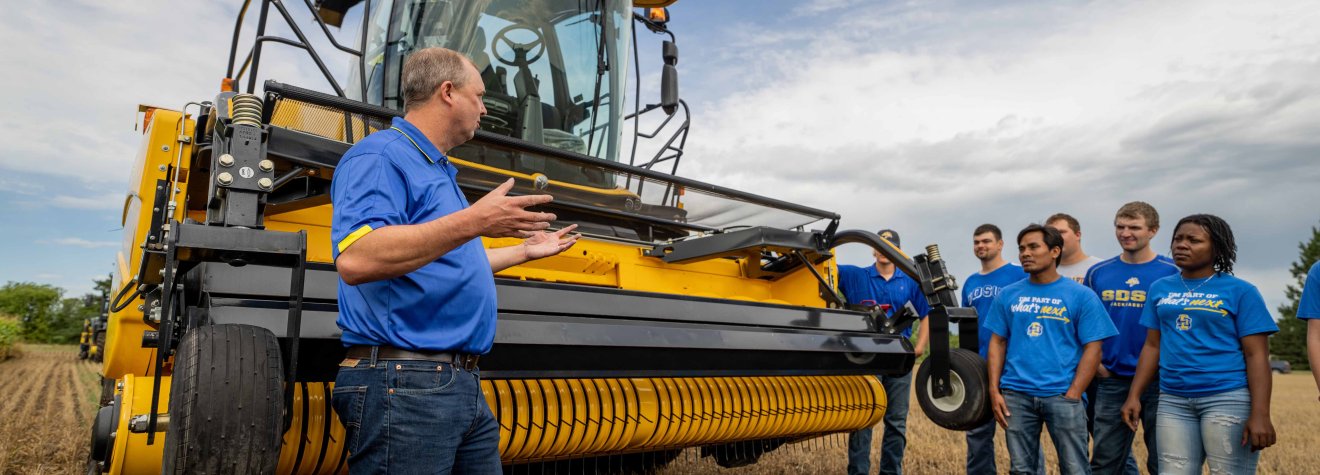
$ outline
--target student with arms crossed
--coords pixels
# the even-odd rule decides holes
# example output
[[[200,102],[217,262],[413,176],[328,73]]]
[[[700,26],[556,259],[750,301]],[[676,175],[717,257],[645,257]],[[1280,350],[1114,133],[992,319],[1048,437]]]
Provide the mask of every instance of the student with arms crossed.
[[[1038,461],[1041,425],[1047,426],[1059,455],[1060,471],[1064,474],[1089,474],[1088,445],[1083,394],[1101,360],[1101,340],[1117,334],[1100,301],[1089,289],[1060,275],[1056,268],[1064,243],[1056,229],[1033,224],[1018,234],[1019,258],[1029,278],[1003,288],[993,304],[986,323],[993,334],[988,350],[991,406],[999,424],[1005,428],[1012,474],[1033,473]]]
[[[1160,394],[1157,413],[1157,442],[1161,474],[1201,474],[1203,463],[1208,463],[1210,473],[1255,473],[1260,450],[1274,444],[1276,436],[1269,416],[1272,378],[1268,360],[1268,335],[1278,331],[1257,288],[1232,275],[1236,246],[1230,226],[1217,216],[1200,214],[1182,218],[1175,229],[1172,243],[1174,260],[1181,272],[1152,283],[1140,322],[1149,329],[1129,395],[1122,411],[1125,422],[1135,431],[1142,408],[1141,395],[1159,371]]]
[[[1094,451],[1091,461],[1091,471],[1096,474],[1141,474],[1131,456],[1131,447],[1135,434],[1122,420],[1121,409],[1127,398],[1147,331],[1139,321],[1148,296],[1147,291],[1154,281],[1177,273],[1178,269],[1170,258],[1157,254],[1149,244],[1159,229],[1159,216],[1154,207],[1144,202],[1136,201],[1125,204],[1117,211],[1114,222],[1116,239],[1124,252],[1093,266],[1088,272],[1084,283],[1099,296],[1119,334],[1103,341],[1102,363],[1093,382],[1094,430]],[[1159,473],[1155,420],[1159,386],[1152,384],[1142,394],[1142,417],[1147,455],[1146,466],[1149,474]]]
[[[1001,230],[993,224],[983,224],[973,231],[973,250],[981,265],[981,271],[970,275],[964,282],[961,296],[963,305],[976,309],[978,317],[978,336],[979,354],[986,359],[992,333],[985,324],[985,320],[1002,288],[1026,278],[1027,274],[1018,266],[1006,261],[1002,256],[1003,243]],[[991,420],[984,425],[966,432],[967,451],[966,472],[970,474],[997,473],[994,448],[995,422]],[[1038,467],[1038,473],[1044,475],[1043,462]]]

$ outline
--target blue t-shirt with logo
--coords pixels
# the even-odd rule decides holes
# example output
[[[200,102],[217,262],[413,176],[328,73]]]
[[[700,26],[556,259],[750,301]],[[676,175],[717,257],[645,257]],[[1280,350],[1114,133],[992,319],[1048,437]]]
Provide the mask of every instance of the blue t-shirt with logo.
[[[1202,397],[1247,387],[1246,365],[1240,339],[1251,335],[1276,333],[1278,329],[1256,287],[1234,276],[1220,273],[1205,279],[1184,280],[1180,275],[1169,276],[1153,283],[1148,293],[1148,302],[1141,317],[1141,325],[1160,331],[1160,391],[1183,397]]]
[[[961,296],[963,306],[975,308],[978,316],[978,333],[979,353],[984,359],[988,354],[988,346],[992,332],[986,327],[985,322],[994,301],[1003,287],[1028,277],[1020,266],[1008,263],[986,274],[975,273],[968,277],[964,283]]]
[[[925,318],[930,310],[927,300],[921,291],[919,283],[900,270],[896,270],[889,280],[884,279],[874,265],[863,267],[848,265],[839,265],[839,287],[848,303],[856,305],[874,305],[887,306],[886,317],[891,316],[910,301],[920,317]],[[910,326],[903,333],[903,337],[911,337],[912,330]]]
[[[1306,278],[1296,316],[1301,319],[1320,319],[1320,262],[1316,262],[1310,269]]]
[[[1140,323],[1140,318],[1147,299],[1147,291],[1153,282],[1167,276],[1178,273],[1178,269],[1170,258],[1163,256],[1158,256],[1151,261],[1140,264],[1125,263],[1120,257],[1110,258],[1095,265],[1088,270],[1084,283],[1099,296],[1119,334],[1103,341],[1103,363],[1106,369],[1120,377],[1133,377],[1140,354],[1145,342],[1148,329]]]
[[[986,325],[991,331],[1007,340],[1007,353],[999,387],[1039,397],[1055,396],[1066,393],[1074,378],[1085,345],[1118,334],[1098,297],[1086,287],[1068,278],[1061,277],[1048,284],[1037,284],[1025,279],[1003,288],[993,303]]]

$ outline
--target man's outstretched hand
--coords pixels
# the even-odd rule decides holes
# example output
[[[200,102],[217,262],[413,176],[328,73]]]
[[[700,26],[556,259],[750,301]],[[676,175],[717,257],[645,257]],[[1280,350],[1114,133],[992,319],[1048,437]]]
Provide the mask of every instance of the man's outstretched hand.
[[[478,214],[483,227],[479,234],[486,237],[507,237],[530,238],[542,233],[556,218],[555,214],[529,211],[524,208],[551,202],[553,198],[549,195],[506,196],[516,182],[511,178],[473,204],[469,209]]]
[[[556,232],[537,231],[522,242],[526,259],[528,261],[556,255],[572,247],[579,240],[580,234],[567,234],[578,227],[575,223]]]

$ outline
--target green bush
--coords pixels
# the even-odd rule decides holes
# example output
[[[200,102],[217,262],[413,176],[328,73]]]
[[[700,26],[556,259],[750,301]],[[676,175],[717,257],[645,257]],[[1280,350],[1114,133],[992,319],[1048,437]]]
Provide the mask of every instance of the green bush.
[[[14,352],[14,347],[18,342],[21,330],[21,324],[15,319],[3,316],[0,316],[0,361],[8,358]]]

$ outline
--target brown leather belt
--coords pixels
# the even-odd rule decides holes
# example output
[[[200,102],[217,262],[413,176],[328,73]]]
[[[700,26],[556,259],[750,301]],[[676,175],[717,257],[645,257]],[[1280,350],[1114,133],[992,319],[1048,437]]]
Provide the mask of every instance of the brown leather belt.
[[[346,354],[347,358],[370,360],[372,356],[372,349],[376,349],[376,360],[411,360],[450,363],[459,368],[469,371],[476,370],[479,356],[449,352],[411,351],[387,346],[371,346],[355,345],[349,347]]]

